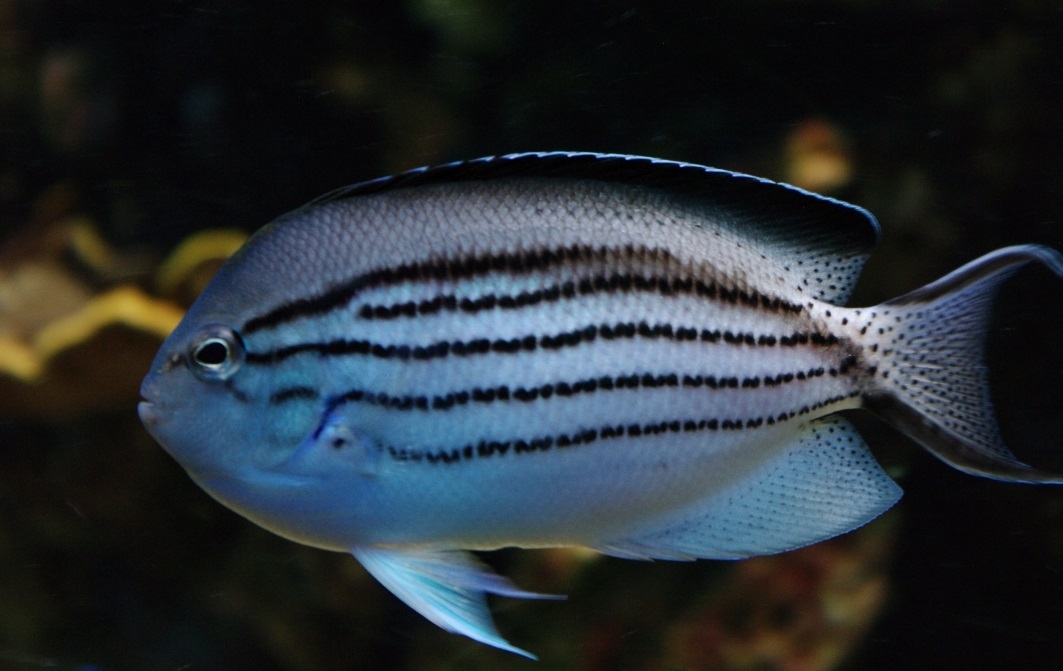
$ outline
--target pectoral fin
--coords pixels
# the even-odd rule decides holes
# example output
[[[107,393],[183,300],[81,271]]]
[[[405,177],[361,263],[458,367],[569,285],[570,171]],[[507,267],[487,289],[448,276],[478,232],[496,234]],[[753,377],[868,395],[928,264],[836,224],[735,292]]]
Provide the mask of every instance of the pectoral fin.
[[[485,593],[518,598],[564,598],[524,591],[507,579],[495,573],[469,553],[461,551],[419,550],[415,551],[373,548],[358,548],[351,551],[352,555],[385,587],[412,608],[443,629],[466,636],[480,642],[533,659],[534,655],[509,644],[495,628],[486,604]]]

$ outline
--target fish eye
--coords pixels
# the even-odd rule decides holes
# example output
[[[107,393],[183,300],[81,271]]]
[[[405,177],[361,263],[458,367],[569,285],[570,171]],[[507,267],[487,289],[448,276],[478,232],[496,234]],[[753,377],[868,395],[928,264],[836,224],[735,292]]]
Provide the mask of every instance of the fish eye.
[[[244,345],[238,333],[225,325],[208,325],[199,330],[188,350],[187,363],[193,374],[204,381],[221,381],[230,377],[240,366],[244,359]]]

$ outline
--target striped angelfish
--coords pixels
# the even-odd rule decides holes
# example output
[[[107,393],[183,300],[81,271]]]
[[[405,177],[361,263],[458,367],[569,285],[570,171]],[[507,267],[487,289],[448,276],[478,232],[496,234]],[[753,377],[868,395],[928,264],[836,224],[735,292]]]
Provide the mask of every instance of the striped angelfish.
[[[619,557],[660,559],[739,558],[789,550],[852,530],[887,510],[901,494],[839,410],[869,408],[959,470],[1000,480],[1060,483],[1063,477],[1025,466],[1005,447],[992,415],[982,359],[987,314],[997,285],[1026,262],[1038,262],[1063,277],[1063,255],[1046,247],[1020,246],[996,250],[923,288],[872,308],[843,307],[879,231],[874,217],[858,207],[750,176],[692,165],[632,156],[551,153],[511,155],[420,169],[338,190],[278,219],[258,232],[222,269],[164,344],[143,384],[140,414],[149,431],[210,495],[271,531],[301,543],[351,553],[387,588],[437,625],[490,645],[527,655],[498,635],[485,605],[485,593],[534,598],[474,559],[468,550],[576,545]]]

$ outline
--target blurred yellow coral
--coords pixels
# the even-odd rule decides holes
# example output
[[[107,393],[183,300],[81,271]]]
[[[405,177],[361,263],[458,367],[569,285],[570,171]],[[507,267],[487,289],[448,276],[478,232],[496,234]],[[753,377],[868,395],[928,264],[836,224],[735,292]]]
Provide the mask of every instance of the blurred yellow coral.
[[[192,235],[179,244],[161,265],[156,273],[154,283],[159,294],[183,305],[188,305],[201,293],[222,263],[238,249],[248,237],[246,233],[233,229],[220,229],[201,232]]]
[[[8,337],[0,337],[0,410],[5,414],[64,417],[91,410],[109,408],[134,399],[139,381],[159,344],[180,320],[183,311],[175,305],[152,298],[136,287],[121,286],[89,300],[81,308],[46,325],[27,343]]]
[[[162,340],[174,329],[184,313],[181,305],[194,298],[224,260],[243,242],[247,235],[233,231],[210,231],[190,237],[161,265],[154,282],[165,298],[153,297],[134,284],[117,282],[115,278],[128,276],[131,256],[118,253],[104,242],[87,219],[72,218],[10,242],[0,255],[0,415],[11,417],[66,418],[91,412],[133,406],[141,379]]]

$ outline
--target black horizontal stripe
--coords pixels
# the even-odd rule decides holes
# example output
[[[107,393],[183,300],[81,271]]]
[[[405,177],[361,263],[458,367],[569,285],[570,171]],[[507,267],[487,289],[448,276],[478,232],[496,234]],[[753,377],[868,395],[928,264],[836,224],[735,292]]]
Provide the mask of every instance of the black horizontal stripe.
[[[766,335],[675,326],[668,324],[628,323],[592,325],[553,335],[530,335],[506,339],[479,338],[461,341],[441,341],[426,345],[390,344],[386,345],[366,340],[339,339],[323,342],[300,343],[262,352],[247,352],[245,362],[253,364],[276,364],[301,353],[312,353],[322,356],[340,356],[359,355],[404,361],[437,359],[452,356],[464,357],[495,353],[507,354],[540,350],[556,350],[592,342],[598,339],[617,340],[640,338],[732,344],[754,346],[797,346],[801,345],[830,346],[837,344],[840,340],[833,334],[824,335],[814,331],[801,331],[783,336]]]
[[[437,281],[476,277],[494,272],[508,272],[522,274],[567,263],[576,263],[611,258],[609,249],[575,245],[566,247],[487,255],[479,255],[445,260],[409,263],[362,273],[319,294],[289,301],[247,321],[241,331],[245,334],[273,327],[298,318],[324,313],[346,304],[363,290],[417,281]],[[621,254],[631,257],[641,254],[645,255],[650,250],[630,246],[621,250],[613,250],[613,254]]]
[[[319,392],[314,388],[306,386],[292,386],[273,392],[268,399],[271,404],[278,404],[293,400],[301,399],[316,400],[319,396]]]
[[[615,273],[559,283],[539,289],[510,294],[486,294],[472,298],[459,298],[453,294],[438,295],[418,301],[384,304],[366,304],[359,307],[358,317],[368,320],[384,320],[458,311],[473,313],[497,309],[513,310],[600,293],[628,293],[637,292],[652,293],[664,296],[690,295],[774,311],[800,311],[801,307],[767,295],[723,288],[714,283],[685,277],[644,276],[624,273]]]
[[[360,402],[402,411],[445,411],[472,404],[485,404],[514,401],[524,403],[554,398],[565,398],[604,391],[665,388],[714,389],[757,389],[761,387],[772,388],[791,383],[815,379],[828,373],[823,367],[801,371],[748,377],[669,373],[659,374],[648,373],[593,377],[574,381],[559,381],[531,387],[512,387],[505,385],[464,389],[437,395],[393,395],[361,389],[353,389],[328,399],[326,414],[345,403]],[[277,404],[296,399],[319,397],[315,390],[304,387],[293,387],[274,393],[269,402]]]
[[[245,335],[283,324],[296,319],[325,313],[347,304],[356,296],[367,289],[387,287],[409,282],[453,280],[478,277],[497,272],[522,275],[558,266],[594,263],[609,267],[628,267],[639,262],[655,267],[677,269],[685,265],[669,252],[660,249],[631,245],[615,248],[573,245],[566,247],[547,248],[509,253],[490,254],[403,264],[359,274],[317,294],[288,301],[248,320],[240,331]],[[716,287],[717,296],[752,306],[775,307],[798,313],[803,306],[779,298],[766,296],[754,291]],[[681,279],[670,282],[689,283],[694,291],[694,280]],[[705,275],[713,274],[711,269],[705,268]],[[617,275],[618,285],[626,281]],[[441,297],[440,310],[445,300]],[[716,285],[705,283],[706,288]]]
[[[539,453],[591,444],[609,439],[654,437],[669,434],[750,430],[800,417],[857,395],[859,390],[848,393],[775,415],[727,418],[706,418],[674,419],[645,423],[617,423],[565,433],[527,438],[514,438],[502,440],[483,440],[453,448],[418,449],[387,446],[386,451],[394,460],[446,465],[479,458]]]

